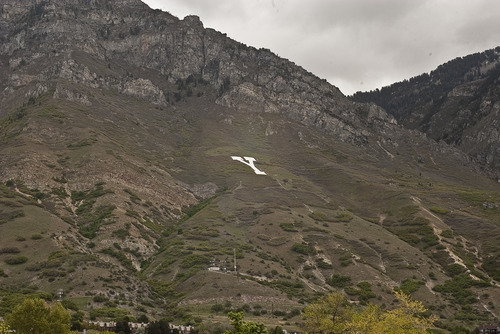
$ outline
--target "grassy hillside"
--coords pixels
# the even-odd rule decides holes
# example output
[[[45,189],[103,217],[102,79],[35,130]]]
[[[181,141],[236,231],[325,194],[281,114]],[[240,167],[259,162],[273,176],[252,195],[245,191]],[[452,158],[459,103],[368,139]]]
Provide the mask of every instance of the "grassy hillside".
[[[498,298],[497,246],[500,197],[497,184],[456,163],[453,157],[426,145],[427,141],[398,140],[398,146],[379,141],[361,147],[344,143],[325,133],[273,114],[236,113],[212,103],[216,92],[205,86],[200,92],[163,109],[140,100],[104,91],[85,91],[92,106],[79,105],[47,94],[14,109],[2,121],[2,165],[0,245],[4,312],[18,293],[55,292],[64,288],[65,297],[92,318],[106,318],[129,312],[136,317],[145,312],[154,317],[165,316],[164,304],[172,306],[167,313],[178,319],[220,317],[226,309],[242,309],[262,321],[300,326],[299,310],[317,296],[339,288],[354,301],[392,306],[394,289],[400,289],[421,300],[446,323],[455,319],[471,324],[495,318]],[[234,155],[255,157],[255,165],[268,175],[257,175],[247,166],[230,158]],[[224,271],[208,271],[209,267],[228,268]]]

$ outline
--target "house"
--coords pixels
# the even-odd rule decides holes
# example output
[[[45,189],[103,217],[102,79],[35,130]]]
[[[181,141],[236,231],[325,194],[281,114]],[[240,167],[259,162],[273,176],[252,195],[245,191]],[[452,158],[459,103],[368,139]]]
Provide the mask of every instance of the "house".
[[[218,267],[214,266],[210,267],[207,269],[210,271],[220,271],[222,270]]]
[[[114,331],[114,330],[116,326],[116,322],[112,322],[96,321],[89,321],[88,323],[91,325],[95,326],[97,330],[101,332],[104,331]]]
[[[108,331],[114,331],[116,327],[116,322],[91,321],[89,321],[88,324],[94,326],[99,332]],[[194,327],[190,326],[184,326],[174,325],[170,324],[170,329],[172,330],[176,329],[178,333],[183,334],[189,334],[194,331]],[[129,326],[132,333],[136,332],[141,328],[145,328],[149,325],[145,323],[135,323],[129,322]]]
[[[478,333],[483,334],[500,334],[500,324],[482,324],[478,326]]]

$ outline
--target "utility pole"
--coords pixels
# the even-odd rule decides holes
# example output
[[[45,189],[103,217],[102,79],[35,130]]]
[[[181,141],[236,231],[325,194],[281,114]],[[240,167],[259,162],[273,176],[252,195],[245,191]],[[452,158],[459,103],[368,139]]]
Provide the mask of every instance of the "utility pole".
[[[235,248],[233,248],[234,258],[234,270],[237,275],[237,271],[236,256],[236,252]]]

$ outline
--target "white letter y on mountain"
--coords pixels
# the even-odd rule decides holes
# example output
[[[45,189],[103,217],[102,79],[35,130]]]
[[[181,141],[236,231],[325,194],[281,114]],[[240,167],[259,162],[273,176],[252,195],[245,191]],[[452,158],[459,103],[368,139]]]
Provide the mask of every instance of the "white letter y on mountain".
[[[255,167],[254,162],[256,159],[252,157],[242,157],[244,158],[237,156],[231,156],[232,159],[243,163],[244,164],[252,168],[256,174],[261,175],[266,175],[266,173],[262,171]],[[244,161],[247,160],[248,162]]]

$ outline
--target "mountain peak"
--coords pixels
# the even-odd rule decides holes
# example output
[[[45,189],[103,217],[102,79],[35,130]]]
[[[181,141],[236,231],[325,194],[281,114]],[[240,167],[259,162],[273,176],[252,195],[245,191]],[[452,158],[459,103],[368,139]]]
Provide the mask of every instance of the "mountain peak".
[[[382,106],[403,125],[423,132],[436,141],[443,141],[460,149],[468,154],[471,159],[479,163],[486,174],[495,179],[500,179],[500,139],[497,133],[500,92],[497,85],[500,75],[500,47],[454,59],[440,66],[429,74],[425,74],[385,87],[379,91],[355,94],[353,98],[361,102],[373,102]]]

